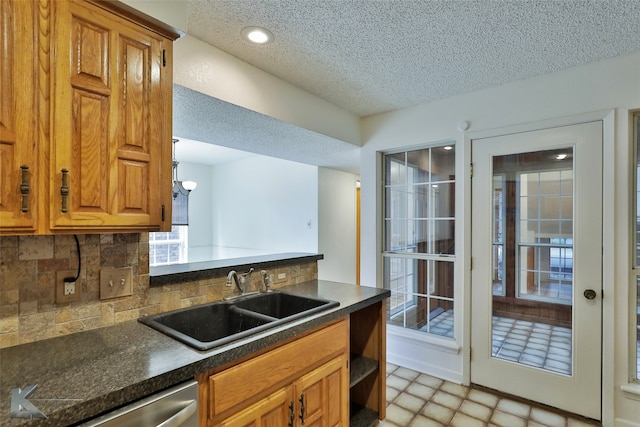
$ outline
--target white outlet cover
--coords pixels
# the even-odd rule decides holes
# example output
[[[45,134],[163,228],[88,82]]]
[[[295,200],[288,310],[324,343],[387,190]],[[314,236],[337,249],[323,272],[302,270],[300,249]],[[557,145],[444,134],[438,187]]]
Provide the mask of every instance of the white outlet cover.
[[[64,285],[64,295],[71,295],[75,294],[75,287],[76,283],[74,282],[65,282]]]

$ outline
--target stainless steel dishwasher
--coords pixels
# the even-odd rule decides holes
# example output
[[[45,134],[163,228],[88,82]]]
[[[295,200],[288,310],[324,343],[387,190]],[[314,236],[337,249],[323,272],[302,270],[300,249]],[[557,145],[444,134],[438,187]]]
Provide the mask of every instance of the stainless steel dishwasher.
[[[135,402],[82,424],[81,427],[173,427],[198,427],[198,422],[197,400],[198,390],[196,381],[189,381]]]

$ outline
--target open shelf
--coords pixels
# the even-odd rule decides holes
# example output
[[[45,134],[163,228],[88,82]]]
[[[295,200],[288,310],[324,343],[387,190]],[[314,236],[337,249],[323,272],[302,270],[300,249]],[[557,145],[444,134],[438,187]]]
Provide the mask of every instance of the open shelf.
[[[350,314],[350,400],[351,404],[350,421],[350,427],[368,427],[377,424],[379,420],[386,418],[386,302],[382,301]]]
[[[350,385],[350,388],[354,387],[355,385],[359,383],[368,376],[372,374],[377,371],[380,363],[376,360],[359,355],[353,353],[351,356]]]
[[[350,410],[350,427],[368,427],[376,425],[378,422],[378,413],[370,409],[358,405],[352,404]]]

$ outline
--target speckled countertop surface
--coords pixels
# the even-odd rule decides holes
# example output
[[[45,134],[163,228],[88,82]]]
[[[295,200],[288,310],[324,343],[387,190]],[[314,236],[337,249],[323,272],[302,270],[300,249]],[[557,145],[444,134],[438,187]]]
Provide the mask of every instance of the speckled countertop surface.
[[[7,348],[0,350],[0,426],[66,426],[71,425],[193,378],[195,374],[223,365],[382,300],[389,296],[388,290],[323,281],[312,281],[282,288],[287,291],[339,301],[341,306],[281,326],[206,352],[197,351],[136,321],[126,322],[113,326]],[[11,389],[24,387],[38,384],[38,389],[27,399],[49,418],[31,420],[10,418]]]

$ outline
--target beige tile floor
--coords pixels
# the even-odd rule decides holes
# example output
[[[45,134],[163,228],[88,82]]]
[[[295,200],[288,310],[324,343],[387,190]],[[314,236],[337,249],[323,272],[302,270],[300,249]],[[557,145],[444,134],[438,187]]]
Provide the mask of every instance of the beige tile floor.
[[[599,424],[566,417],[541,407],[533,406],[488,392],[459,385],[392,364],[387,364],[387,418],[378,425],[385,427],[440,427],[444,426],[463,427],[591,427]]]

